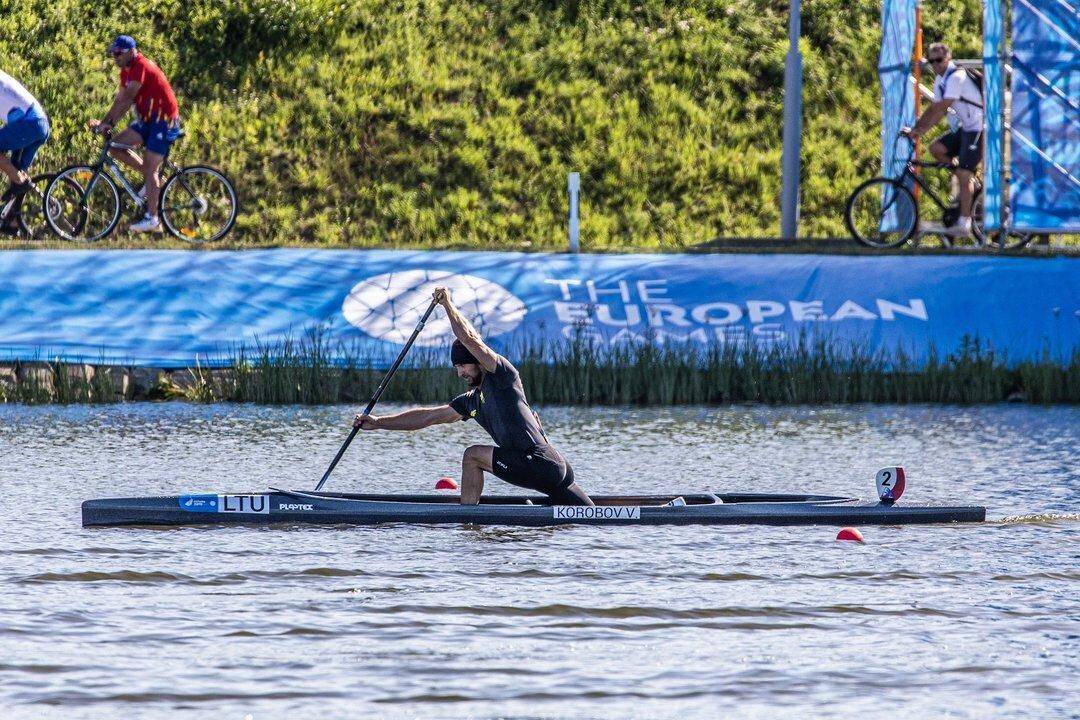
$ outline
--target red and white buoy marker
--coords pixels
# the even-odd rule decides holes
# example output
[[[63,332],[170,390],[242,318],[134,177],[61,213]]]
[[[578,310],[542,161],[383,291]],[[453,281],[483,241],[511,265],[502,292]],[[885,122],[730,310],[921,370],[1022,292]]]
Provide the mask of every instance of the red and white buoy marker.
[[[876,473],[876,484],[879,497],[882,504],[891,506],[900,499],[906,487],[906,476],[903,467],[895,467],[883,468]]]
[[[442,477],[436,482],[435,487],[436,490],[458,490],[458,485],[454,480],[448,477]]]
[[[845,527],[840,530],[837,535],[836,540],[841,541],[852,541],[861,543],[864,542],[863,535],[857,528],[851,527]]]

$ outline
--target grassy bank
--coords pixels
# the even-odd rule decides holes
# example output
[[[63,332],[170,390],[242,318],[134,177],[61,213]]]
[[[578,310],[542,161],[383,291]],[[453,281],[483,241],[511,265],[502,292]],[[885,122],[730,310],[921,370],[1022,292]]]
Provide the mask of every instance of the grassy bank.
[[[867,353],[856,347],[807,342],[765,348],[751,345],[697,346],[630,346],[608,349],[579,340],[555,346],[531,346],[513,354],[531,400],[538,404],[623,405],[721,404],[748,402],[779,404],[867,403],[983,403],[1009,400],[1043,403],[1080,403],[1080,349],[1064,360],[1047,356],[1013,364],[973,340],[953,353],[932,356],[922,364],[903,357]],[[128,370],[56,363],[27,364],[0,376],[0,401],[30,403],[116,402],[131,399],[184,399],[197,402],[251,402],[271,404],[315,404],[366,401],[383,376],[362,355],[345,353],[345,362],[332,363],[330,350],[316,335],[273,351],[239,352],[229,367],[156,373],[142,370],[141,385]],[[443,403],[464,390],[461,382],[447,365],[443,352],[414,350],[408,366],[399,370],[384,397],[387,401]]]
[[[40,168],[89,160],[95,142],[79,129],[89,118],[101,116],[116,88],[116,71],[104,54],[108,40],[119,32],[132,33],[173,80],[188,133],[176,152],[180,159],[208,161],[223,168],[238,184],[244,206],[231,242],[243,246],[282,244],[445,247],[552,248],[564,246],[566,172],[582,172],[582,236],[585,249],[644,247],[677,248],[723,236],[777,235],[783,66],[788,2],[725,0],[527,2],[523,0],[373,0],[356,4],[332,0],[142,0],[106,4],[84,0],[23,0],[0,13],[0,66],[26,83],[53,116],[53,137],[41,153]],[[879,155],[879,106],[876,71],[880,40],[879,0],[815,0],[804,4],[805,108],[802,201],[803,233],[816,237],[846,236],[841,219],[844,198],[859,180],[874,173]],[[953,43],[958,56],[974,57],[980,44],[980,4],[975,0],[924,7],[925,37]]]

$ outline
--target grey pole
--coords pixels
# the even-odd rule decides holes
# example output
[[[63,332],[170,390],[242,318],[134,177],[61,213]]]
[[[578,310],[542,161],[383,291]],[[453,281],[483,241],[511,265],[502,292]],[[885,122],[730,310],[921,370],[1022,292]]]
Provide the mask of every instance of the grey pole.
[[[782,163],[781,217],[781,234],[783,238],[793,240],[798,236],[802,101],[802,58],[799,47],[801,16],[800,0],[791,0],[789,23],[789,48],[785,63],[784,90],[784,117]]]
[[[578,253],[580,248],[579,237],[579,208],[580,174],[577,172],[570,172],[568,178],[569,208],[568,235],[568,248],[570,253]]]

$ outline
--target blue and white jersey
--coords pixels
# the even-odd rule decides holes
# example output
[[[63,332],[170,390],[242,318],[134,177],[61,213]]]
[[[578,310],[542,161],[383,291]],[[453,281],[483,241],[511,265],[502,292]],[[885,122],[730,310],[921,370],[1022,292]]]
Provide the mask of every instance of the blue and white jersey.
[[[17,80],[0,69],[0,121],[7,123],[14,122],[28,115],[44,118],[45,114],[41,105],[31,93]]]

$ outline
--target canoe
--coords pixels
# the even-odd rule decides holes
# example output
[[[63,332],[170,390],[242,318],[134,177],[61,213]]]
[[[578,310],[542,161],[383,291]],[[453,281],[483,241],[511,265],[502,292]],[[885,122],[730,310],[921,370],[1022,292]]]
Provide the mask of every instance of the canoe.
[[[546,504],[540,496],[485,496],[479,505],[460,505],[458,495],[349,494],[271,489],[260,493],[202,493],[171,496],[94,499],[82,503],[83,526],[258,525],[270,523],[372,525],[392,523],[523,526],[584,525],[700,525],[750,524],[763,525],[897,525],[984,522],[987,509],[977,506],[902,505],[885,502],[867,502],[841,496],[739,493],[691,493],[660,495],[628,495],[594,496],[595,507],[557,506]]]

